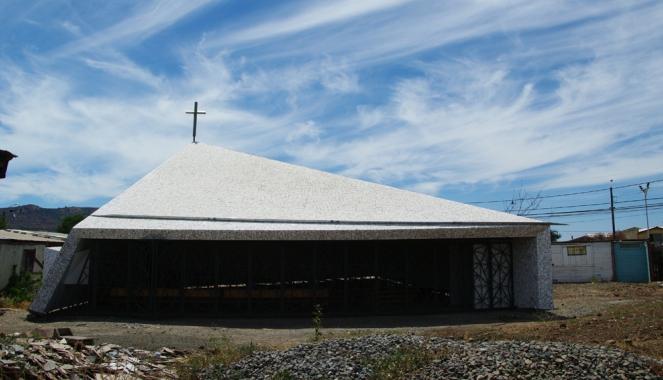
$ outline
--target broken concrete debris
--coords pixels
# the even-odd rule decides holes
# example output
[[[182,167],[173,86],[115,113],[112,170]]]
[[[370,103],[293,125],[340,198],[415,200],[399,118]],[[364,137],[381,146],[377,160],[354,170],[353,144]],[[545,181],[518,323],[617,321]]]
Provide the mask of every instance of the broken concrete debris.
[[[55,379],[69,378],[74,379],[100,379],[111,378],[134,379],[172,379],[177,378],[175,371],[169,368],[178,357],[183,356],[184,352],[167,348],[156,351],[150,351],[123,347],[112,344],[92,345],[93,339],[71,335],[62,335],[58,338],[29,337],[16,333],[8,336],[0,335],[0,379],[22,379],[26,378]]]

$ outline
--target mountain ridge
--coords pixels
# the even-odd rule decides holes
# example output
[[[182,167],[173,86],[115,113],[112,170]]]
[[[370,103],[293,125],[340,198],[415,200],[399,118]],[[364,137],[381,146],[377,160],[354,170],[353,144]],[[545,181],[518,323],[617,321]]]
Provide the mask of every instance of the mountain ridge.
[[[8,229],[19,229],[37,231],[50,231],[55,232],[64,217],[79,214],[88,216],[98,208],[90,207],[69,206],[58,208],[43,208],[34,204],[26,204],[9,207],[0,208],[0,216],[4,216]]]

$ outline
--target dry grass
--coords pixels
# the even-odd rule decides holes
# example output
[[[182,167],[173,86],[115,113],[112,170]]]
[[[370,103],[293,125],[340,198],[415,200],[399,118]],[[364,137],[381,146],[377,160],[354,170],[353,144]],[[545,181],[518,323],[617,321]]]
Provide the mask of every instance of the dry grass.
[[[229,366],[245,357],[250,355],[260,348],[256,345],[251,343],[238,345],[233,343],[226,338],[210,342],[210,348],[198,351],[187,356],[181,361],[176,364],[175,368],[180,379],[188,380],[198,378],[198,373],[209,366],[221,364],[225,366]]]
[[[403,379],[407,377],[418,369],[423,367],[432,362],[434,358],[444,355],[441,353],[434,353],[414,347],[403,347],[383,358],[367,363],[373,370],[373,374],[370,378],[371,380],[392,379]]]
[[[4,297],[0,297],[0,309],[8,309],[27,310],[31,303],[31,301],[17,301],[10,298]]]
[[[463,326],[432,330],[431,335],[461,337],[466,339],[489,340],[524,340],[557,341],[614,346],[632,352],[663,360],[663,288],[659,283],[645,284],[631,284],[610,283],[606,284],[580,284],[555,286],[555,304],[569,303],[576,307],[586,307],[589,313],[583,316],[573,317],[561,320],[544,320],[537,322],[514,323],[495,326]]]

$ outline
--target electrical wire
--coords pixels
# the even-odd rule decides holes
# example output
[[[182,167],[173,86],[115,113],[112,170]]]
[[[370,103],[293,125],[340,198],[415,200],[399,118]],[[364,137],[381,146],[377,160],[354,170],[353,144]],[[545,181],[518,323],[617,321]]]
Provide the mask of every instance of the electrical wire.
[[[524,214],[519,216],[546,218],[564,217],[584,215],[593,215],[612,212],[609,207],[604,209],[597,209],[579,210],[565,211],[544,213],[534,214]],[[645,206],[627,206],[625,207],[616,207],[614,212],[624,213],[628,213],[634,211],[638,211],[645,210]],[[648,206],[646,209],[651,210],[656,210],[663,209],[663,203],[655,203]]]
[[[583,191],[567,193],[549,195],[545,195],[530,197],[507,199],[500,200],[480,201],[472,201],[467,203],[474,204],[483,204],[500,203],[518,201],[530,200],[545,199],[578,195],[601,192],[610,190],[610,188],[601,188],[603,189],[598,189]],[[620,189],[642,185],[648,183],[654,183],[663,182],[663,179],[656,179],[653,180],[630,184],[617,186],[613,187],[612,186],[613,190]]]

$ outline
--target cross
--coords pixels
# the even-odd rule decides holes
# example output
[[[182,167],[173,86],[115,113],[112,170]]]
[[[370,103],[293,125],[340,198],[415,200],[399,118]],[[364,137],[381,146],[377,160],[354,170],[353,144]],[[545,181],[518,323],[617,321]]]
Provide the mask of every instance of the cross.
[[[203,115],[207,113],[204,111],[198,111],[198,103],[196,100],[194,103],[194,110],[192,111],[187,111],[186,114],[193,114],[193,143],[197,143],[196,140],[197,117],[199,114]]]

